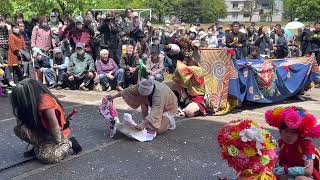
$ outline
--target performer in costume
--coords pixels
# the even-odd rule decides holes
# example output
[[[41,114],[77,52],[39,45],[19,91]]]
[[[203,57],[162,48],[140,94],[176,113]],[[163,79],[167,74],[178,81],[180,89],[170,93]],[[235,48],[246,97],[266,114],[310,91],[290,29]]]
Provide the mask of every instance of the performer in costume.
[[[266,120],[268,124],[279,129],[280,133],[280,138],[278,142],[279,154],[279,159],[276,165],[273,169],[274,174],[277,176],[277,179],[320,179],[319,169],[319,165],[318,152],[312,142],[309,138],[320,138],[320,125],[317,125],[317,121],[315,117],[302,108],[293,106],[291,107],[279,107],[269,110],[265,114]]]
[[[272,169],[276,161],[276,147],[271,138],[272,138],[269,132],[261,127],[256,123],[251,120],[236,120],[228,123],[221,128],[218,132],[218,138],[217,138],[221,151],[222,158],[227,161],[229,166],[235,169],[237,173],[236,180],[274,180],[276,179],[272,172]],[[229,177],[225,179],[230,179],[233,177]]]

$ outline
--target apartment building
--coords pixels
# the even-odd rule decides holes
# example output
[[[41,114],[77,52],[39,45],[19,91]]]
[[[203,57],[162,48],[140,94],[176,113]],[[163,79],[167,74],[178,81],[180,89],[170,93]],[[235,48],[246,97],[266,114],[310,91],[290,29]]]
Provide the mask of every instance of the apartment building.
[[[225,2],[227,9],[227,14],[225,18],[221,19],[220,20],[220,21],[227,22],[237,21],[242,22],[248,22],[250,19],[250,14],[248,13],[244,13],[249,11],[251,10],[242,10],[245,8],[250,8],[252,3],[256,4],[255,5],[253,9],[255,9],[254,13],[253,11],[252,21],[255,22],[271,22],[271,18],[273,22],[282,21],[283,11],[283,4],[282,0],[274,0],[273,12],[272,19],[270,15],[271,14],[270,1],[272,0],[225,0]]]

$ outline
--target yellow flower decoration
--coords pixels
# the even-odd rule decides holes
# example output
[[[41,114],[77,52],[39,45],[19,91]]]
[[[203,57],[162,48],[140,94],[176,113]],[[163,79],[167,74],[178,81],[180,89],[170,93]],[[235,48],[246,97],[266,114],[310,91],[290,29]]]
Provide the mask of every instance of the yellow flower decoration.
[[[282,107],[276,107],[272,112],[273,115],[280,115],[280,113],[286,108]]]
[[[256,151],[253,147],[244,147],[244,154],[248,157],[250,157],[255,156],[257,152]]]
[[[240,137],[239,133],[240,135],[239,131],[232,131],[229,136],[228,138],[231,140],[234,140],[239,138]]]
[[[266,150],[270,150],[275,148],[275,145],[273,144],[274,143],[269,140],[268,139],[265,143],[265,146]]]
[[[252,169],[246,169],[242,171],[241,174],[241,175],[246,176],[250,176],[254,175],[254,174]]]
[[[228,147],[228,153],[229,155],[234,157],[238,156],[239,152],[239,150],[233,145],[232,145]]]
[[[260,163],[265,166],[268,164],[269,164],[270,160],[269,156],[265,155],[262,155],[260,158]]]

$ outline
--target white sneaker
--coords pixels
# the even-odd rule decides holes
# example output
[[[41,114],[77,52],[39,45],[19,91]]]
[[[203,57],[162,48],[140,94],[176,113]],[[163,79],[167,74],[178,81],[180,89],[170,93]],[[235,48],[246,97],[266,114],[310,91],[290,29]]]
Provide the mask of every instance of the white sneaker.
[[[15,87],[17,85],[12,81],[10,81],[9,84],[10,86]]]

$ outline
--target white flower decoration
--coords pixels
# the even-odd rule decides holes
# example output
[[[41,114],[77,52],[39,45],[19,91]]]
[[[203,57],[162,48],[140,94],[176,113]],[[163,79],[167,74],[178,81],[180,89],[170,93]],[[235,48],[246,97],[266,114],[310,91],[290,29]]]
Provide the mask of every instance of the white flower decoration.
[[[240,135],[242,141],[245,142],[252,141],[256,141],[256,148],[259,155],[261,155],[261,149],[263,149],[263,145],[261,144],[265,143],[265,141],[262,135],[261,130],[254,126],[253,126],[248,129],[242,130],[239,135]]]

